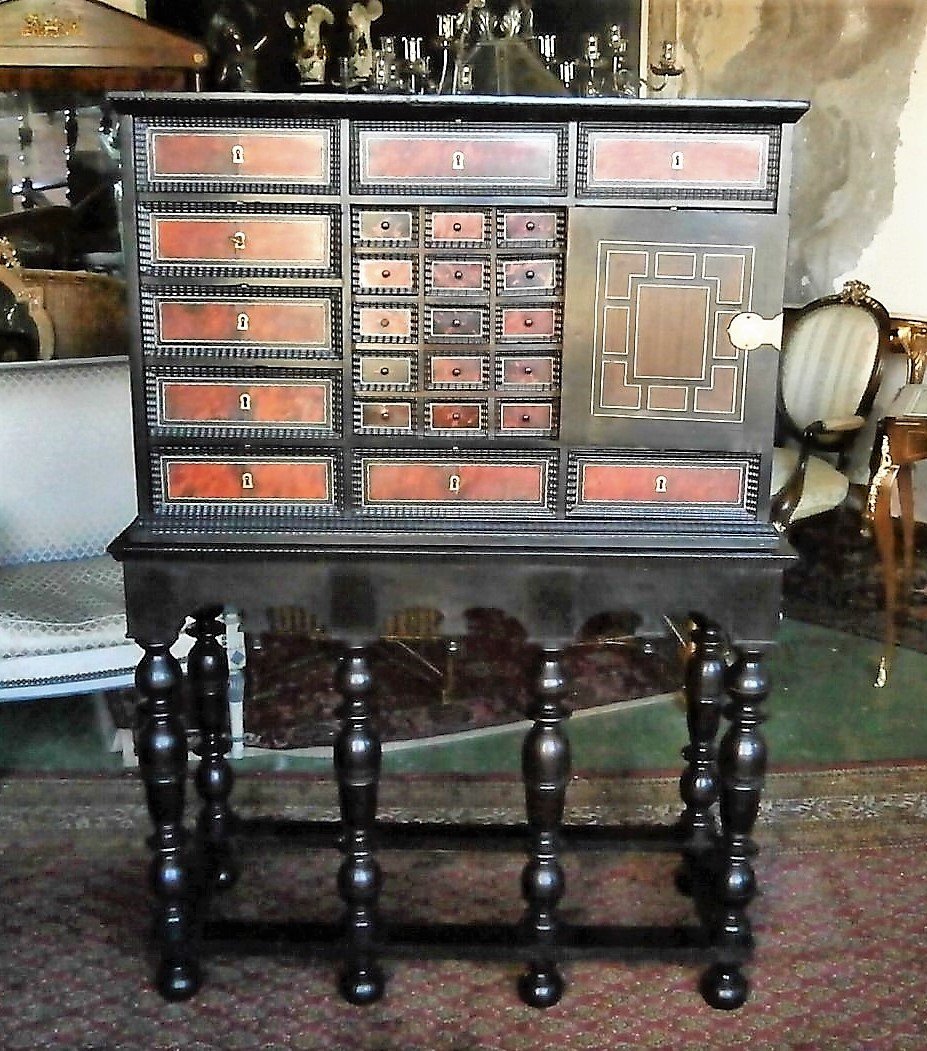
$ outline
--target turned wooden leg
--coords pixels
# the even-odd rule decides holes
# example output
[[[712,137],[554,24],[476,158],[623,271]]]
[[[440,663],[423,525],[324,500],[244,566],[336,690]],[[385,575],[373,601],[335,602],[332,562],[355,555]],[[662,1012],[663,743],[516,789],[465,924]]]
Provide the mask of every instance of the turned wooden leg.
[[[731,723],[722,739],[719,750],[721,841],[717,882],[718,912],[714,921],[713,940],[716,960],[703,976],[701,986],[704,999],[714,1008],[731,1009],[739,1007],[746,1001],[749,988],[741,963],[752,945],[752,932],[746,910],[755,893],[755,878],[751,860],[756,851],[751,835],[758,813],[766,762],[766,745],[759,728],[764,717],[759,709],[771,690],[760,651],[744,650],[731,670],[728,691],[731,701],[725,712]]]
[[[160,956],[156,985],[160,993],[168,1000],[183,1000],[194,994],[200,985],[200,970],[193,934],[194,883],[190,861],[185,850],[186,836],[183,825],[184,798],[187,761],[186,735],[178,711],[182,672],[178,661],[171,655],[168,642],[141,642],[145,652],[136,671],[136,684],[141,696],[138,754],[141,775],[145,788],[148,808],[154,828],[150,882],[156,899],[155,930]]]
[[[522,891],[527,904],[525,922],[534,940],[535,952],[528,969],[519,979],[519,994],[526,1004],[539,1008],[551,1006],[560,1000],[564,986],[556,956],[557,919],[556,907],[565,890],[564,874],[558,858],[558,830],[561,825],[570,770],[569,741],[562,724],[569,713],[563,703],[568,687],[559,652],[545,650],[535,687],[536,699],[533,711],[534,725],[525,738],[522,755],[530,854],[522,875]]]
[[[718,796],[718,779],[715,742],[720,722],[721,695],[724,683],[724,643],[719,627],[695,616],[692,633],[693,651],[686,665],[684,688],[686,703],[689,743],[682,753],[687,766],[680,780],[680,795],[685,806],[679,824],[682,837],[683,863],[677,875],[677,886],[688,893],[717,841],[717,830],[713,808]]]
[[[384,976],[376,961],[374,944],[377,932],[376,908],[382,881],[382,874],[373,852],[371,839],[376,815],[381,746],[372,718],[368,698],[373,684],[364,648],[357,647],[350,650],[341,660],[337,674],[337,686],[344,699],[340,714],[343,724],[334,744],[334,760],[344,832],[343,847],[344,857],[338,873],[338,890],[347,908],[345,919],[348,943],[346,966],[340,981],[341,993],[350,1003],[361,1005],[374,1002],[382,996],[385,985]]]
[[[235,776],[225,756],[229,748],[227,699],[229,669],[226,651],[218,637],[225,630],[219,618],[220,607],[200,611],[188,631],[196,640],[189,654],[187,672],[192,691],[201,737],[201,760],[196,771],[195,784],[202,803],[198,824],[198,835],[208,862],[211,882],[218,889],[229,888],[237,880],[238,869],[229,841],[231,818],[229,800]]]
[[[911,594],[913,583],[914,557],[914,526],[915,522],[913,472],[913,464],[909,463],[900,466],[897,477],[897,486],[899,497],[900,518],[903,542],[903,553],[901,587],[901,602],[903,615],[909,612]]]

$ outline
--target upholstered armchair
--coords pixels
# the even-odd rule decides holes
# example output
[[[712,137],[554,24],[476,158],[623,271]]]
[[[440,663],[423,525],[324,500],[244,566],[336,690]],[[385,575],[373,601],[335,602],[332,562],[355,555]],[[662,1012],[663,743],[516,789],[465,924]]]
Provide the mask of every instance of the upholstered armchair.
[[[106,552],[106,546],[136,515],[128,361],[123,357],[25,362],[0,365],[0,688],[0,703],[83,694],[102,696],[101,691],[130,686],[142,651],[127,638],[122,569]],[[232,736],[241,752],[243,674],[232,675]],[[230,665],[240,673],[244,663],[244,647],[233,620],[228,630]],[[192,642],[184,637],[174,652],[182,658]],[[113,740],[120,744],[131,757],[131,742]],[[107,710],[99,699],[99,712],[104,720]]]
[[[851,484],[847,469],[851,451],[865,430],[879,385],[890,338],[890,317],[883,306],[870,296],[866,284],[848,281],[841,292],[812,301],[790,318],[784,333],[779,368],[778,429],[772,474],[772,520],[783,529],[799,520],[837,508],[845,501]]]

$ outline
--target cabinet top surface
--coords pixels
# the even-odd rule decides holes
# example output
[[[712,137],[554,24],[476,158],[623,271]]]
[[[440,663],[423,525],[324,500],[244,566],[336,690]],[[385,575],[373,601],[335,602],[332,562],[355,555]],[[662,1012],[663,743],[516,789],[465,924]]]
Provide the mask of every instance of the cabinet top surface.
[[[141,115],[208,108],[212,112],[252,113],[256,116],[317,109],[326,113],[374,119],[381,118],[388,112],[392,119],[454,118],[477,119],[487,113],[497,120],[500,113],[510,113],[515,117],[543,116],[549,119],[653,121],[704,120],[729,121],[765,121],[783,124],[796,122],[810,106],[805,100],[665,99],[586,98],[526,96],[421,96],[317,93],[289,94],[256,93],[116,92],[108,97],[124,113]]]

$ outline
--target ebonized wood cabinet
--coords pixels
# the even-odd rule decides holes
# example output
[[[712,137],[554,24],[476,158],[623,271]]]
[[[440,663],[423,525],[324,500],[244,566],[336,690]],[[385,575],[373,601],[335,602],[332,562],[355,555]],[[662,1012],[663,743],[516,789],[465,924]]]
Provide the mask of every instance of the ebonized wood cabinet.
[[[157,985],[168,998],[191,996],[199,984],[200,857],[219,887],[233,880],[231,769],[224,756],[224,661],[216,615],[224,604],[238,607],[249,630],[262,630],[270,607],[298,605],[346,645],[338,687],[345,697],[335,759],[343,816],[339,885],[345,923],[315,935],[345,958],[341,990],[354,1003],[370,1002],[384,991],[379,952],[509,952],[527,959],[520,995],[540,1007],[561,995],[560,958],[591,950],[623,956],[709,952],[702,992],[715,1007],[737,1007],[748,994],[742,967],[752,941],[746,907],[754,891],[751,839],[765,764],[760,705],[769,690],[762,658],[777,630],[781,573],[791,557],[767,518],[777,362],[773,347],[735,347],[727,328],[738,314],[779,315],[787,234],[790,135],[805,103],[125,94],[114,99],[123,116],[126,245],[137,323],[133,365],[140,516],[111,547],[125,567],[130,632],[147,651],[137,673],[144,715],[139,758],[155,829],[152,877],[161,957]],[[375,833],[403,846],[408,832],[375,822],[380,748],[369,699],[372,683],[365,651],[395,612],[424,605],[440,610],[447,635],[461,634],[467,608],[494,605],[519,618],[540,651],[534,726],[523,744],[527,827],[513,830],[529,851],[523,877],[525,921],[517,930],[430,938],[380,930]],[[680,851],[703,923],[690,930],[646,931],[639,947],[621,926],[597,934],[560,923],[556,907],[565,889],[558,851],[583,835],[561,826],[570,760],[562,651],[591,616],[619,608],[635,612],[641,635],[665,631],[667,617],[692,626],[681,820],[665,830],[614,830],[613,842]],[[181,671],[168,650],[188,613],[197,617],[187,674],[198,702],[205,751],[196,778],[202,811],[193,853],[183,836],[186,748],[177,708]],[[460,840],[485,846],[488,836],[459,828]]]

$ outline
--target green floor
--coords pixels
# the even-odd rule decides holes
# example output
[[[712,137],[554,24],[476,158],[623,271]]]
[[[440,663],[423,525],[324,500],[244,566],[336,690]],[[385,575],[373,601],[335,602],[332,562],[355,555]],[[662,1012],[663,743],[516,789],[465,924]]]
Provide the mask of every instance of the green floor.
[[[879,645],[814,626],[785,621],[771,665],[775,691],[767,706],[768,719],[764,729],[770,751],[770,767],[781,769],[799,765],[927,758],[927,655],[899,649],[887,686],[877,690],[872,685],[879,653]],[[122,757],[107,751],[96,711],[90,699],[72,699],[0,705],[0,771],[89,772],[120,770]],[[569,723],[575,771],[677,769],[686,729],[678,698],[668,697],[648,703],[634,704],[606,713],[583,714]],[[518,772],[522,727],[511,730],[462,737],[450,742],[386,750],[383,773],[446,772]],[[241,760],[240,769],[324,772],[331,770],[330,760],[277,754]]]

